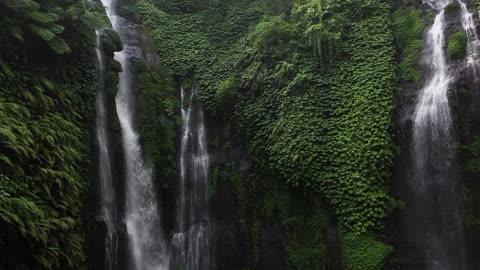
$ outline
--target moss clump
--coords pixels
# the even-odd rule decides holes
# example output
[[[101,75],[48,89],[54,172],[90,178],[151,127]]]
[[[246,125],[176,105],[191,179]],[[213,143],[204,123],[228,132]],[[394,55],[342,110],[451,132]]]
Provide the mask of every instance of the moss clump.
[[[351,233],[342,233],[341,237],[340,237],[344,262],[344,266],[346,270],[367,270],[382,269],[385,259],[393,252],[393,248],[383,243],[372,235],[368,234],[358,235]]]
[[[286,261],[290,269],[294,270],[299,269],[328,269],[329,263],[327,241],[327,233],[329,221],[329,215],[324,205],[319,201],[311,196],[300,193],[294,193],[287,189],[276,186],[269,185],[269,191],[265,193],[264,208],[266,216],[275,220],[281,224],[285,234],[285,241]]]
[[[461,59],[465,57],[467,49],[467,37],[465,32],[461,31],[455,33],[450,36],[448,43],[448,53],[451,59]]]
[[[402,80],[416,82],[421,79],[421,73],[416,68],[423,45],[422,34],[426,24],[422,18],[422,11],[405,8],[401,8],[394,13],[393,20],[393,26],[396,43],[401,58],[399,66],[399,75]]]
[[[142,143],[144,146],[145,152],[152,163],[159,171],[163,176],[171,176],[175,175],[177,171],[175,141],[175,132],[178,125],[177,119],[173,117],[175,113],[179,108],[179,100],[175,97],[174,84],[169,73],[165,69],[161,68],[157,70],[153,69],[144,61],[136,62],[135,71],[137,77],[139,94],[139,125]]]
[[[119,36],[114,30],[110,28],[106,28],[101,31],[100,35],[100,39],[102,46],[102,47],[106,52],[111,53],[115,52],[120,51],[123,49],[123,45]]]
[[[456,12],[460,10],[460,4],[457,2],[453,2],[451,3],[445,7],[445,13],[450,14],[454,12]]]

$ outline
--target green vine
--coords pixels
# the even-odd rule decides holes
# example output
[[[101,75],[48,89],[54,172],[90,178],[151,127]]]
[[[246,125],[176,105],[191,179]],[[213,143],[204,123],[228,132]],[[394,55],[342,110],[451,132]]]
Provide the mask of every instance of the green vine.
[[[200,84],[202,103],[212,117],[222,118],[235,135],[232,139],[248,147],[255,172],[259,175],[269,175],[291,190],[301,190],[322,196],[347,235],[375,235],[382,230],[385,219],[395,204],[388,194],[387,185],[394,156],[394,150],[390,135],[396,75],[393,27],[399,31],[408,27],[405,18],[399,18],[392,24],[389,4],[379,0],[327,1],[314,0],[278,2],[270,8],[263,0],[204,1],[196,7],[189,1],[173,1],[166,3],[145,0],[139,2],[136,7],[140,18],[151,30],[157,50],[173,77],[182,79],[194,74]],[[416,80],[420,75],[408,70],[414,67],[419,49],[418,36],[423,27],[419,13],[399,12],[398,16],[415,18],[414,31],[397,35],[403,50],[405,67],[403,73],[406,80]],[[265,180],[254,178],[240,181],[248,191],[246,205],[262,216],[263,210],[252,205],[252,200],[259,204]],[[286,244],[291,264],[310,265],[312,256],[301,257],[297,251],[302,250],[299,246],[310,247],[309,241],[297,245],[293,242]],[[374,257],[376,270],[389,252],[380,252],[383,258]],[[315,241],[321,242],[323,233],[321,229]],[[319,250],[303,249],[318,255]],[[256,215],[250,221],[252,225],[258,220]],[[381,236],[374,239],[381,242]],[[367,256],[378,254],[363,253]]]

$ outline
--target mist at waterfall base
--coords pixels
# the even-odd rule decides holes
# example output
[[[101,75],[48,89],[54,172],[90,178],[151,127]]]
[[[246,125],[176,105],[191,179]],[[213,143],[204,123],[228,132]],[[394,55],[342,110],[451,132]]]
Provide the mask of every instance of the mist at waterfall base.
[[[139,141],[139,135],[135,129],[134,118],[135,99],[134,95],[132,62],[142,58],[141,49],[136,46],[139,38],[134,24],[116,14],[116,1],[103,0],[102,3],[106,9],[108,17],[114,29],[119,35],[123,44],[123,51],[115,53],[115,59],[121,64],[122,68],[116,101],[116,108],[121,128],[125,167],[125,220],[128,236],[129,269],[138,270],[166,270],[169,266],[169,258],[162,231],[159,208],[152,177],[152,170],[145,163],[142,155],[142,151]],[[108,193],[114,189],[110,186],[105,186],[105,191],[102,184],[102,196],[109,202]],[[99,170],[108,170],[107,165]],[[98,115],[102,112],[100,107]]]
[[[176,231],[172,239],[173,259],[176,266],[186,270],[207,270],[212,269],[211,230],[211,225],[208,219],[207,206],[209,178],[209,155],[207,149],[206,131],[205,128],[203,111],[198,101],[198,88],[194,85],[188,93],[181,87],[181,102],[182,130],[180,150],[180,178],[179,193],[177,197],[177,206]]]
[[[459,170],[457,162],[452,116],[448,98],[448,91],[450,84],[454,79],[446,58],[444,29],[445,25],[445,14],[444,7],[452,1],[430,1],[432,6],[437,12],[433,24],[426,35],[424,59],[428,77],[420,92],[415,109],[413,127],[412,176],[409,182],[414,192],[409,205],[422,215],[414,220],[415,224],[411,224],[413,238],[421,251],[426,262],[425,269],[430,270],[465,270],[464,234],[460,208],[461,200],[458,194],[462,194],[458,181],[459,177]]]

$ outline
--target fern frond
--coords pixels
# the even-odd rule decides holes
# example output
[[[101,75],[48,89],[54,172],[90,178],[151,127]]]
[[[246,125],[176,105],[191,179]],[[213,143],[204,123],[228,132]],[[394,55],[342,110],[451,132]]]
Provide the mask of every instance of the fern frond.
[[[63,32],[65,28],[63,26],[56,24],[52,24],[50,25],[49,25],[48,29],[52,32],[56,34],[59,34],[63,33]]]
[[[27,18],[29,18],[37,22],[46,24],[55,22],[58,18],[58,16],[56,17],[51,14],[42,12],[40,11],[30,11],[25,14]]]
[[[9,33],[15,38],[22,42],[23,42],[23,32],[21,28],[17,25],[12,25],[7,28]]]
[[[71,52],[71,50],[68,44],[61,38],[58,36],[56,36],[48,42],[49,45],[51,49],[52,49],[58,54],[67,54]]]
[[[15,167],[14,166],[10,159],[6,156],[0,153],[0,163],[1,163],[5,164],[11,168]]]
[[[95,14],[86,10],[85,11],[85,12],[80,18],[83,23],[91,28],[96,30],[101,29],[105,27],[105,22],[99,14]]]
[[[41,6],[37,3],[33,1],[29,0],[2,0],[1,2],[9,8],[19,10],[30,11],[34,10],[38,10],[40,7]]]
[[[34,34],[38,36],[46,41],[52,41],[55,36],[55,34],[50,31],[49,30],[38,26],[33,24],[29,24],[28,27],[32,32]]]

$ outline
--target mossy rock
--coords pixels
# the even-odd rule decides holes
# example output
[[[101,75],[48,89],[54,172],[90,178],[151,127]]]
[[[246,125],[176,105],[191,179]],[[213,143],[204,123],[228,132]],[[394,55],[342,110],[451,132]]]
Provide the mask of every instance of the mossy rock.
[[[383,269],[386,258],[393,252],[393,247],[387,245],[373,235],[368,233],[366,234],[358,235],[351,233],[342,232],[340,237],[342,248],[342,252],[345,270],[379,270]]]
[[[460,11],[460,4],[457,2],[453,2],[449,4],[445,7],[445,10],[444,8],[446,14],[452,14],[452,13]]]
[[[399,66],[400,78],[405,81],[411,81],[416,82],[420,80],[422,76],[421,72],[417,68],[417,66],[423,46],[423,37],[422,37],[425,27],[425,22],[423,19],[423,14],[421,10],[416,10],[408,8],[402,8],[393,13],[393,28],[398,51],[401,55],[401,60]]]
[[[112,54],[119,51],[123,50],[123,45],[121,40],[119,36],[113,29],[109,28],[102,30],[100,34],[100,42],[104,51]]]
[[[449,37],[448,46],[448,53],[450,58],[455,59],[461,59],[465,57],[467,49],[467,42],[468,42],[466,33],[462,31],[460,31],[453,34]]]

